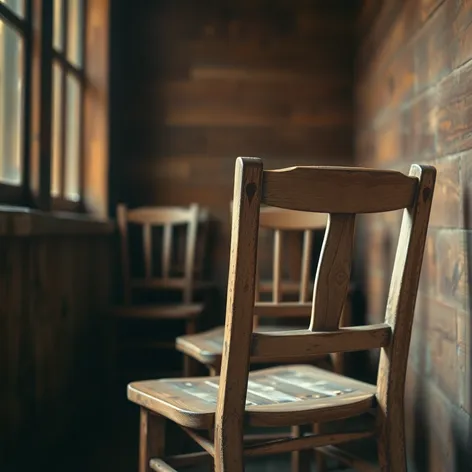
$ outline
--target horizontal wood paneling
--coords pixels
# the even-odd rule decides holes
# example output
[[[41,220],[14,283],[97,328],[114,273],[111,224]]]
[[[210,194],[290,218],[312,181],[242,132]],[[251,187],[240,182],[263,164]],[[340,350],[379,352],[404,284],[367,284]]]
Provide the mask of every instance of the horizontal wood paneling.
[[[133,9],[114,6],[123,37],[123,53],[111,67],[119,72],[121,108],[115,111],[111,146],[115,148],[115,201],[125,201],[131,205],[150,204],[187,204],[193,201],[208,206],[220,232],[216,240],[216,275],[223,289],[227,274],[228,240],[228,204],[232,194],[235,157],[241,156],[261,156],[269,168],[282,167],[298,164],[344,164],[353,162],[353,58],[356,2],[332,1],[284,1],[272,2],[237,0],[221,3],[204,0],[197,7],[189,0],[141,1],[133,2]]]
[[[406,393],[406,424],[411,462],[417,472],[427,471],[466,470],[470,467],[471,432],[471,333],[472,307],[470,285],[472,256],[470,187],[472,114],[470,104],[472,67],[469,61],[472,56],[471,25],[472,3],[464,0],[390,0],[382,3],[361,40],[357,61],[356,109],[356,159],[359,164],[407,170],[411,162],[428,163],[436,166],[438,174],[412,335]],[[363,232],[369,233],[367,281],[370,320],[380,322],[378,310],[384,308],[391,267],[388,262],[391,251],[380,243],[388,238],[396,244],[397,226],[384,218],[363,220]]]

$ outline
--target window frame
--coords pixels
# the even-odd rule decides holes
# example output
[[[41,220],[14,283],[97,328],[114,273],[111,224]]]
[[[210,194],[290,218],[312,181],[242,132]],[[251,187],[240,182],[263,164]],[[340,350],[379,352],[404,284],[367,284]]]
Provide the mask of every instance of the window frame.
[[[24,8],[24,17],[22,18],[13,11],[5,3],[0,3],[0,21],[13,29],[22,37],[23,43],[23,52],[22,56],[23,64],[22,68],[24,76],[23,79],[23,87],[22,108],[21,112],[22,120],[21,127],[22,131],[21,142],[21,160],[20,183],[17,185],[0,181],[0,199],[2,203],[13,204],[24,204],[27,206],[32,206],[32,201],[29,184],[30,166],[31,132],[30,134],[31,106],[32,59],[32,0],[23,0]]]
[[[86,40],[87,0],[82,0],[82,23],[79,27],[82,42],[80,60],[82,67],[78,67],[68,59],[69,31],[69,0],[62,0],[61,29],[61,36],[62,52],[54,46],[54,34],[52,35],[51,52],[51,71],[55,70],[53,65],[58,64],[61,72],[60,101],[60,112],[62,123],[59,140],[60,144],[59,158],[60,160],[59,195],[53,195],[51,181],[51,205],[53,210],[85,211],[83,200],[84,194],[84,112],[86,77],[85,65],[86,61]],[[76,202],[65,197],[66,189],[66,167],[67,121],[68,111],[67,97],[68,79],[69,74],[79,83],[80,91],[79,114],[78,127],[79,125],[78,147],[78,190],[79,198]],[[54,164],[51,158],[51,173]],[[51,114],[51,125],[53,118],[53,108]],[[54,80],[52,76],[51,81],[53,86]],[[52,20],[54,22],[54,10]]]
[[[7,5],[0,3],[0,20],[20,33],[23,39],[23,53],[22,62],[24,78],[22,103],[21,172],[19,185],[0,181],[0,204],[14,205],[47,211],[51,210],[68,211],[104,216],[108,214],[108,116],[108,99],[104,100],[108,93],[108,48],[109,2],[83,0],[83,8],[80,35],[80,67],[75,65],[75,59],[68,59],[67,44],[62,44],[60,50],[54,47],[53,38],[54,15],[53,0],[23,0],[24,16],[19,16]],[[80,88],[78,171],[77,191],[79,199],[76,201],[52,194],[53,63],[61,68],[63,118],[67,112],[67,95],[65,83],[72,77]],[[61,195],[65,195],[66,181],[65,151],[66,141],[66,126],[63,121],[61,131]],[[98,49],[93,42],[97,34],[97,28],[89,29],[87,22],[98,14],[102,21],[98,35],[103,41]],[[62,34],[66,36],[68,0],[64,0],[62,16]],[[86,122],[92,117],[99,127],[100,136]],[[91,138],[100,142],[93,149],[93,156],[88,142]],[[96,173],[98,161],[98,174],[91,174],[90,166],[92,157]],[[104,93],[97,99],[97,89]]]

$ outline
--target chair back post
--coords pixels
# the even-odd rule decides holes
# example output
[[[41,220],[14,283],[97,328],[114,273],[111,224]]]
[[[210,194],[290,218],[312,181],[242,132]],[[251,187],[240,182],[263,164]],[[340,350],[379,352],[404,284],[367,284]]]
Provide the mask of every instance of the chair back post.
[[[257,252],[262,176],[262,160],[255,158],[238,158],[236,162],[233,205],[230,261],[223,354],[215,420],[215,470],[226,471],[244,470],[243,461],[243,424],[250,358],[250,349],[253,321]]]
[[[385,347],[381,349],[378,377],[378,423],[381,440],[379,442],[383,447],[389,447],[389,441],[383,440],[387,434],[387,423],[399,422],[399,426],[394,429],[399,434],[404,435],[403,418],[403,408],[405,381],[413,318],[420,276],[436,176],[436,168],[429,166],[420,166],[415,164],[411,166],[409,175],[418,179],[418,186],[415,198],[411,206],[404,209],[401,227],[387,303],[385,321],[392,328],[392,335],[390,343]],[[391,453],[381,448],[380,453],[385,458],[403,461],[405,456],[404,451],[395,451]],[[403,437],[395,443],[406,446]],[[396,470],[400,465],[390,463],[392,470]]]
[[[119,234],[120,244],[121,273],[123,297],[123,302],[127,305],[131,304],[131,282],[130,265],[128,247],[128,235],[127,206],[124,204],[118,204],[117,209],[117,221]]]

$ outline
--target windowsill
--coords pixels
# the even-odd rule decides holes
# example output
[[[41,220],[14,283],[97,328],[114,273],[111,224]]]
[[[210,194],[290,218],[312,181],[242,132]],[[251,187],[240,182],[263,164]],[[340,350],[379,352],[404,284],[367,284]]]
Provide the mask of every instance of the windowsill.
[[[112,220],[96,219],[87,215],[64,212],[44,212],[27,208],[14,206],[0,205],[0,236],[18,236],[22,237],[52,235],[98,235],[110,234],[114,231],[115,225]]]

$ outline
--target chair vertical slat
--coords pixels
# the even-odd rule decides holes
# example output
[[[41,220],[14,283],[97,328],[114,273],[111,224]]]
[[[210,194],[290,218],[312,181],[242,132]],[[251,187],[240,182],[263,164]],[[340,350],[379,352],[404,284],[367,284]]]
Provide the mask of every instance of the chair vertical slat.
[[[259,261],[256,261],[256,271],[255,292],[255,302],[259,302],[261,297],[260,294],[260,282],[259,265]],[[255,331],[259,326],[259,316],[255,315],[253,317],[253,331]]]
[[[274,232],[274,240],[273,263],[273,280],[272,301],[276,303],[280,302],[282,298],[281,290],[281,286],[282,256],[281,250],[282,240],[282,231],[277,228]]]
[[[152,226],[149,224],[143,224],[143,249],[144,255],[145,275],[146,279],[151,279],[152,277]]]
[[[122,301],[127,305],[131,303],[131,281],[128,239],[128,232],[127,209],[126,205],[120,203],[117,207],[117,220],[120,237],[121,270],[122,272],[122,286],[124,300]]]
[[[191,217],[188,225],[185,252],[185,286],[183,296],[185,303],[191,303],[193,296],[193,286],[195,263],[195,255],[197,235],[198,231],[199,213],[199,208],[197,204],[192,204],[190,207]]]
[[[262,163],[260,159],[248,158],[238,158],[236,162],[233,207],[231,244],[223,354],[215,420],[215,470],[244,470],[243,448],[244,414],[247,390],[255,292],[255,280],[260,202],[262,187]]]
[[[299,301],[303,303],[309,299],[308,294],[309,287],[310,283],[310,265],[312,257],[313,245],[313,232],[310,230],[305,230],[303,236],[302,264],[301,267],[300,288]]]
[[[206,269],[205,262],[205,255],[207,254],[207,250],[208,238],[210,234],[210,225],[209,212],[207,208],[199,208],[196,251],[195,273],[198,277],[203,278]]]
[[[172,253],[172,224],[165,224],[163,232],[163,243],[162,266],[162,276],[166,281],[170,275],[170,265]]]
[[[330,214],[324,240],[317,271],[314,288],[312,317],[309,329],[313,331],[326,331],[337,330],[349,289],[355,219],[355,214]]]

